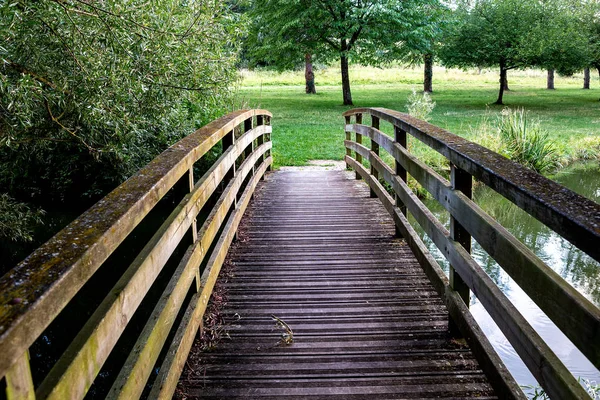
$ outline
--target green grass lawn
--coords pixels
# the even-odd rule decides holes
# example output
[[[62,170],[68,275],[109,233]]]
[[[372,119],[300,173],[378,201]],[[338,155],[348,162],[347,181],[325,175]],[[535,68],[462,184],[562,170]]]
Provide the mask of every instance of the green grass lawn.
[[[239,93],[242,103],[253,108],[266,108],[273,113],[273,138],[275,166],[302,165],[313,159],[342,159],[345,152],[343,145],[344,133],[342,112],[353,107],[343,106],[338,68],[329,68],[316,71],[317,95],[305,95],[302,71],[280,73],[243,71]],[[556,78],[556,91],[545,90],[545,71],[510,71],[509,76],[510,91],[505,93],[504,101],[507,107],[526,109],[531,118],[538,119],[558,148],[563,163],[585,158],[596,158],[600,152],[600,91],[597,78],[593,81],[591,90],[582,90],[582,76]],[[497,71],[465,71],[436,68],[434,72],[434,92],[431,98],[437,103],[429,121],[454,133],[486,145],[487,136],[482,134],[480,124],[485,117],[491,122],[505,107],[493,105],[497,95]],[[395,68],[383,69],[356,67],[350,70],[354,107],[383,107],[406,112],[406,100],[412,89],[421,90],[422,72],[418,69]],[[414,149],[433,159],[430,152]]]

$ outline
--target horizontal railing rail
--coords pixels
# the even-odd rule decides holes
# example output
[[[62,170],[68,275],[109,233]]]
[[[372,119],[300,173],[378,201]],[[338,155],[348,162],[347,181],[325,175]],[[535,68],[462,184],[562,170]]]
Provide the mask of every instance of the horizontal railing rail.
[[[483,147],[405,114],[381,108],[364,108],[346,111],[346,163],[368,182],[374,195],[378,196],[395,219],[400,232],[404,236],[441,293],[445,294],[453,321],[465,336],[470,336],[487,355],[480,353],[484,368],[488,365],[499,389],[520,397],[520,390],[504,372],[504,367],[485,339],[480,337],[478,327],[473,331],[465,322],[470,290],[475,294],[541,385],[552,398],[590,398],[587,393],[548,346],[470,255],[471,236],[497,262],[596,367],[600,368],[600,310],[563,279],[522,243],[471,200],[472,177],[490,187],[542,222],[595,259],[600,261],[600,206],[544,177]],[[452,166],[449,182],[407,150],[407,133],[446,157]],[[408,173],[450,213],[450,231],[442,225],[406,184]],[[407,208],[451,265],[448,280],[405,218]],[[379,130],[380,119],[391,123],[394,128],[394,139]],[[394,168],[386,164],[378,154],[381,147],[395,159]],[[392,198],[381,185],[380,178],[391,186],[396,198]],[[371,115],[371,126],[362,124],[363,115]],[[362,145],[363,136],[371,140],[370,149]],[[370,163],[371,172],[362,165],[363,159]],[[354,141],[351,132],[356,134]]]
[[[146,389],[152,398],[171,398],[192,342],[199,327],[217,276],[242,216],[258,182],[271,165],[271,114],[265,110],[241,110],[216,120],[176,143],[61,231],[12,270],[0,279],[0,377],[4,377],[8,399],[80,399],[86,395],[135,314],[179,246],[191,242],[170,275],[161,295],[157,296],[134,345],[116,376],[107,397],[126,399],[139,398]],[[29,360],[29,349],[87,282],[170,190],[183,184],[188,192],[156,231],[97,307],[84,311],[92,314],[77,335],[40,383],[34,386]],[[222,143],[222,154],[197,182],[194,177],[195,165],[218,144]],[[158,365],[158,376],[149,379]],[[197,226],[201,211],[203,223]]]

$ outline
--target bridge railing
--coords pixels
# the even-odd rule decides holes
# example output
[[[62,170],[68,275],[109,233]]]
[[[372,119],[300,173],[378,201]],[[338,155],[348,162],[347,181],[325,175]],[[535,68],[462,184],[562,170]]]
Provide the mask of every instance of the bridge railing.
[[[470,254],[471,237],[485,250],[596,367],[600,369],[600,309],[584,297],[523,244],[471,200],[473,177],[508,199],[595,259],[600,261],[600,206],[595,203],[492,151],[409,115],[382,108],[362,108],[345,112],[346,126],[346,163],[370,185],[372,196],[378,196],[394,219],[400,234],[404,236],[439,292],[444,295],[451,315],[450,328],[457,330],[468,339],[496,389],[515,397],[523,396],[468,311],[469,296],[472,291],[496,323],[537,380],[551,398],[590,398],[587,393],[563,364]],[[407,150],[407,133],[442,155],[451,163],[450,182],[441,176]],[[450,213],[450,230],[438,221],[407,185],[408,173]],[[450,264],[449,277],[445,275],[406,218],[407,209]],[[394,138],[379,130],[381,120],[389,122],[394,128]],[[385,149],[395,160],[393,169],[380,158],[380,148]],[[395,194],[395,199],[384,189],[379,180],[389,183]],[[363,116],[370,116],[371,127],[362,123]],[[362,144],[362,137],[371,139],[369,149]],[[370,171],[363,166],[363,160],[370,162]]]
[[[127,325],[137,312],[147,316],[139,323],[134,344],[120,369],[113,373],[113,383],[107,398],[137,399],[144,391],[152,398],[171,398],[203,316],[216,279],[241,218],[258,182],[272,163],[270,152],[271,114],[265,110],[242,110],[214,121],[178,142],[92,207],[0,279],[0,376],[8,399],[48,398],[61,400],[83,398],[97,378],[109,356],[113,356],[118,340],[131,339]],[[187,193],[172,210],[132,262],[117,269],[121,276],[105,297],[99,299],[97,307],[78,311],[90,316],[48,373],[34,382],[29,361],[29,348],[59,316],[68,321],[76,316],[61,314],[84,285],[88,284],[93,276],[167,193],[183,185]],[[222,146],[221,156],[198,180],[193,170],[208,152],[219,153],[219,142]],[[140,305],[150,291],[161,288],[148,310],[140,310]],[[164,268],[178,248],[183,248],[171,269]]]

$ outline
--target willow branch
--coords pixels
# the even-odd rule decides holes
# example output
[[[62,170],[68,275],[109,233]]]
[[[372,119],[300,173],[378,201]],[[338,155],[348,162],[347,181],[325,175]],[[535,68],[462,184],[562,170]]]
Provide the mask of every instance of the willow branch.
[[[30,76],[37,81],[51,88],[62,92],[68,95],[68,93],[61,90],[57,87],[57,85],[40,75],[34,72],[29,70],[22,65],[11,61],[12,60],[4,59],[6,65],[7,65],[20,73]]]
[[[60,40],[67,51],[71,56],[82,71],[87,73],[87,72],[81,63],[80,63],[75,54],[70,47],[64,40],[62,36],[56,32],[56,30],[43,20],[44,19],[39,18],[40,22],[45,26]]]
[[[171,84],[160,83],[156,82],[149,81],[145,81],[143,82],[149,85],[153,85],[162,87],[182,90],[191,91],[204,91],[212,88],[204,86],[200,87],[189,87]],[[220,82],[211,82],[211,84],[215,87],[217,87]]]
[[[49,115],[52,121],[58,125],[62,129],[71,135],[80,142],[91,152],[100,152],[100,150],[93,147],[86,143],[84,139],[79,136],[73,131],[64,125],[60,122],[59,118],[55,117],[52,112],[49,104],[47,100],[44,100]]]

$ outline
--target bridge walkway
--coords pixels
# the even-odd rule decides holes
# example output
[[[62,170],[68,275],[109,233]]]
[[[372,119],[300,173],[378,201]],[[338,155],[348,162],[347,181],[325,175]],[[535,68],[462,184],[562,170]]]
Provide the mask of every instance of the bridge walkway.
[[[404,240],[395,236],[394,223],[378,199],[370,198],[368,186],[354,179],[354,173],[343,171],[280,171],[271,174],[260,184],[240,226],[237,240],[231,248],[213,296],[224,300],[221,311],[215,308],[206,312],[209,318],[223,317],[218,327],[221,339],[215,347],[202,351],[209,343],[197,340],[187,362],[176,392],[180,398],[325,398],[356,399],[371,395],[378,399],[389,398],[470,398],[487,399],[496,398],[470,349],[460,340],[455,340],[449,335],[447,310]]]

